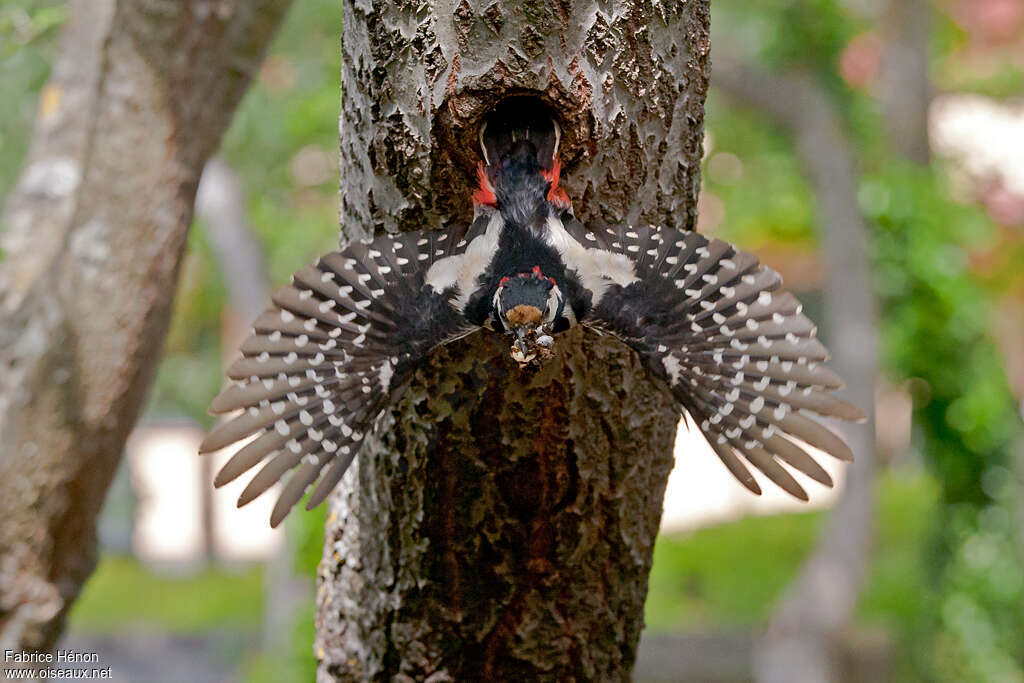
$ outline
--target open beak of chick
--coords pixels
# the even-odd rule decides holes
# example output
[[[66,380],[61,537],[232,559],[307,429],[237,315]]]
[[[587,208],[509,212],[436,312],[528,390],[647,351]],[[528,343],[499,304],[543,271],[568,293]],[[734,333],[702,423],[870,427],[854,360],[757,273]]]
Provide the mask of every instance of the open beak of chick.
[[[547,325],[540,325],[535,327],[523,326],[515,328],[514,332],[515,338],[510,351],[512,358],[522,366],[533,364],[538,364],[551,358],[553,354],[553,340]]]

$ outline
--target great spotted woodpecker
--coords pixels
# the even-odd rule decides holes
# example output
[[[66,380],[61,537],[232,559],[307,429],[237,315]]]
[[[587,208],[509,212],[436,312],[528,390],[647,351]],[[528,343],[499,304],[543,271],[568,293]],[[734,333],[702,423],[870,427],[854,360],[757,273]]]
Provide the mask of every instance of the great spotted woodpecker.
[[[247,504],[293,470],[273,510],[270,524],[276,526],[315,482],[307,510],[322,502],[344,475],[375,420],[431,349],[484,329],[511,336],[511,357],[522,365],[541,363],[552,355],[553,336],[577,325],[617,337],[633,348],[700,429],[729,471],[750,491],[761,492],[746,464],[752,465],[791,495],[806,500],[806,493],[782,462],[831,487],[831,477],[806,453],[803,444],[813,445],[845,461],[853,456],[841,438],[808,417],[808,413],[860,421],[860,411],[828,392],[843,385],[839,377],[822,364],[829,357],[793,295],[779,291],[781,276],[731,244],[669,227],[620,225],[589,230],[574,217],[569,199],[559,185],[559,126],[545,110],[513,102],[492,112],[479,132],[482,155],[473,223],[444,229],[385,235],[329,254],[294,275],[291,284],[273,295],[274,307],[258,318],[238,360],[226,372],[233,381],[211,404],[212,413],[241,412],[212,431],[199,448],[208,453],[253,436],[217,474],[214,485],[221,486],[266,460],[237,502]]]

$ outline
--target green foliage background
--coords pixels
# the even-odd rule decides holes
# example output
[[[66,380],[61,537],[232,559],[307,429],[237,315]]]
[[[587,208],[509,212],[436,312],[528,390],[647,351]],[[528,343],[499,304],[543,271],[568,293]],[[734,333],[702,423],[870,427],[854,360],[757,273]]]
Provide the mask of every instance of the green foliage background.
[[[939,505],[933,509],[924,545],[923,599],[918,620],[903,629],[904,645],[911,661],[910,677],[949,681],[1024,681],[1024,581],[1019,516],[1021,472],[1014,470],[1014,450],[1020,438],[1020,417],[1000,357],[988,334],[992,298],[1020,282],[1019,268],[984,279],[969,268],[969,252],[989,244],[996,229],[980,208],[952,200],[941,163],[920,169],[897,158],[884,134],[875,99],[850,88],[839,76],[840,56],[853,37],[872,26],[868,18],[851,12],[850,5],[829,0],[738,2],[722,0],[714,5],[713,27],[744,38],[742,48],[725,37],[724,42],[745,52],[748,58],[779,71],[798,69],[814,73],[830,92],[859,151],[864,176],[858,193],[863,212],[874,224],[875,285],[882,309],[883,361],[891,380],[910,383],[914,396],[914,447],[939,483]],[[980,92],[996,97],[1019,94],[1020,71],[1002,63],[994,76],[973,80],[950,55],[968,38],[947,16],[937,14],[932,54],[936,81],[958,90]],[[735,214],[755,213],[750,224],[761,225],[756,216],[772,214],[747,197],[758,193],[759,179],[747,177],[741,187],[728,188],[726,225],[746,224]],[[798,233],[791,229],[788,236],[813,240],[814,230]],[[728,120],[711,112],[711,131]],[[760,153],[749,148],[735,153],[745,160]],[[790,173],[772,178],[775,193],[781,178],[792,179]]]

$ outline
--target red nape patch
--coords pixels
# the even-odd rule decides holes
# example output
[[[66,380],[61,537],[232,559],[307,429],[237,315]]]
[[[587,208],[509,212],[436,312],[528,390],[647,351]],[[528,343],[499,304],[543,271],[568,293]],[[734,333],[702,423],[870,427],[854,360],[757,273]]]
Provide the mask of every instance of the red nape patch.
[[[553,162],[552,170],[548,171],[542,171],[542,176],[549,182],[550,186],[547,196],[547,200],[563,208],[570,208],[571,202],[563,189],[559,188],[560,172],[560,160],[556,157]]]
[[[472,196],[474,204],[479,205],[485,205],[493,207],[497,205],[497,200],[492,186],[486,172],[483,162],[478,163],[478,177],[479,187]]]
[[[544,279],[548,281],[553,285],[555,284],[554,279],[543,275],[539,266],[534,266],[532,270],[533,275],[538,278]],[[519,276],[521,277],[525,277],[528,275],[524,273]]]

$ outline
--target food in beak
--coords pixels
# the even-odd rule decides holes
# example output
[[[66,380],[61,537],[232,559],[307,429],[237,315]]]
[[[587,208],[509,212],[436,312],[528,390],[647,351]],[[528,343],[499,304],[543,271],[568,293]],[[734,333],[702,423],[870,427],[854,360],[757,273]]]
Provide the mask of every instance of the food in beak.
[[[539,363],[547,360],[552,356],[553,338],[547,331],[544,326],[540,326],[531,328],[523,326],[515,329],[516,339],[513,343],[510,351],[512,358],[522,366],[535,362]]]

